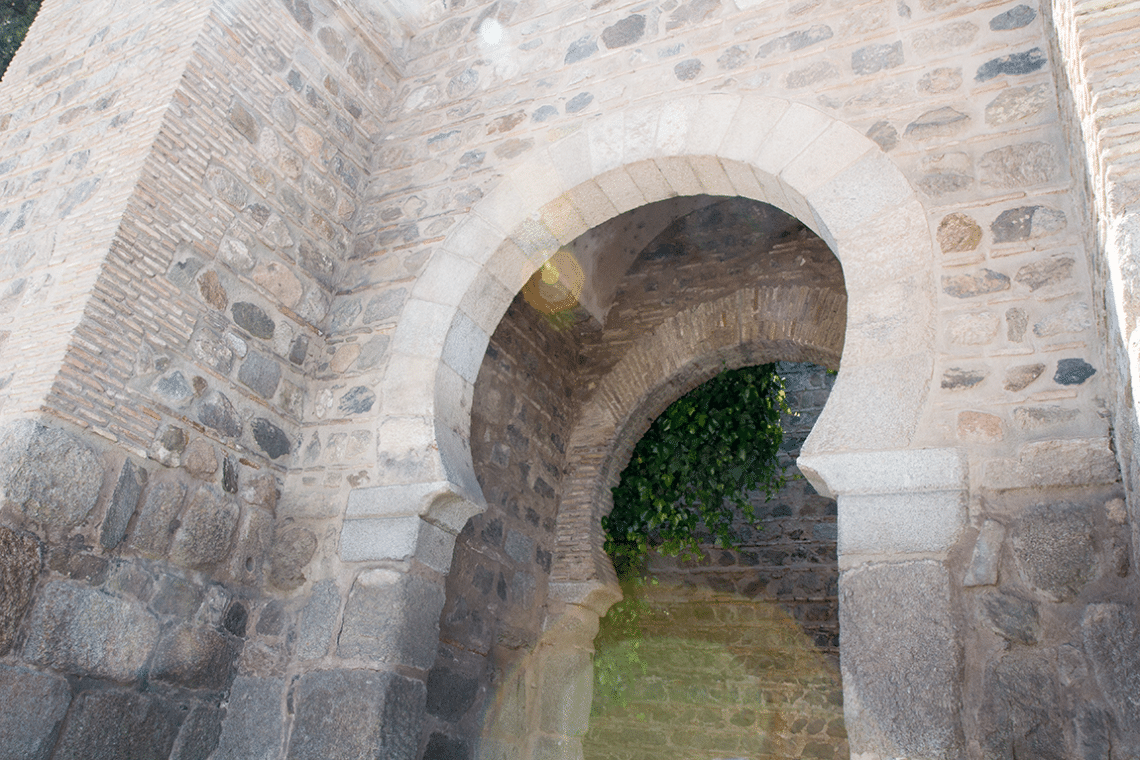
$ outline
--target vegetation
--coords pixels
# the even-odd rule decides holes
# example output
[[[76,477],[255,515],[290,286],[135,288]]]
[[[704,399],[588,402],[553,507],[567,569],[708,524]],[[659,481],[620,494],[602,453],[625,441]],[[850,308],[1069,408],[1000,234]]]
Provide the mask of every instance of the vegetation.
[[[0,77],[5,72],[11,60],[20,46],[40,7],[40,0],[0,0]]]
[[[770,499],[786,482],[778,457],[783,435],[779,417],[787,410],[783,382],[772,364],[724,372],[673,403],[653,424],[637,445],[613,492],[614,510],[602,521],[606,536],[605,549],[613,561],[625,596],[607,612],[595,643],[595,706],[628,703],[629,673],[646,670],[639,650],[641,617],[648,609],[639,591],[654,580],[648,575],[648,557],[651,550],[666,556],[698,557],[702,539],[724,547],[735,546],[733,523],[739,518],[754,526],[758,522],[746,494],[760,490]]]

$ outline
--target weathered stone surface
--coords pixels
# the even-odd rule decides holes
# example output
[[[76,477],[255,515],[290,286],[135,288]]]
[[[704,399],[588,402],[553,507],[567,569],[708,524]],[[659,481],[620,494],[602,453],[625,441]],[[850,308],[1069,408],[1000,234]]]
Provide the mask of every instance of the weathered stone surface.
[[[941,67],[928,72],[921,77],[918,83],[918,89],[923,92],[938,94],[955,91],[962,85],[962,73],[961,68]]]
[[[224,311],[228,305],[228,295],[217,274],[214,270],[208,270],[197,279],[200,294],[207,304],[218,310]]]
[[[1055,256],[1026,265],[1019,269],[1014,278],[1019,284],[1028,286],[1031,291],[1035,291],[1040,288],[1067,281],[1072,278],[1072,269],[1075,262],[1071,256]]]
[[[840,628],[843,633],[843,662],[844,703],[852,753],[875,752],[883,756],[945,758],[958,757],[964,750],[958,714],[958,678],[960,654],[951,609],[948,572],[937,562],[925,561],[871,565],[843,572],[840,579]]]
[[[585,59],[589,57],[598,51],[598,47],[596,41],[590,36],[585,36],[570,44],[567,49],[564,59],[564,64],[569,65]]]
[[[292,444],[287,434],[279,427],[267,419],[258,417],[253,419],[251,427],[255,442],[270,459],[276,459],[291,452]]]
[[[289,359],[292,364],[299,366],[303,365],[308,352],[309,338],[307,335],[299,335],[293,341],[290,347]]]
[[[1076,419],[1080,416],[1080,411],[1076,409],[1068,409],[1058,406],[1049,406],[1045,407],[1019,407],[1014,410],[1013,415],[1015,423],[1023,429],[1038,429],[1066,423]]]
[[[866,134],[867,137],[875,141],[884,152],[889,152],[898,145],[899,137],[897,130],[888,122],[884,120],[877,122],[870,127]]]
[[[958,390],[972,387],[982,382],[988,374],[985,370],[973,369],[949,368],[943,374],[941,382],[941,388],[949,390]]]
[[[970,119],[968,115],[950,107],[945,107],[928,111],[909,124],[905,131],[905,136],[918,140],[922,140],[947,137],[957,133],[967,126]]]
[[[334,670],[306,674],[299,680],[295,693],[296,715],[289,745],[288,760],[323,760],[336,757],[415,760],[418,751],[425,688],[423,683],[392,673],[357,670]]]
[[[271,584],[284,590],[291,590],[300,586],[306,579],[303,571],[315,552],[317,544],[316,536],[309,529],[299,526],[292,526],[280,530],[275,537],[270,556],[270,579]]]
[[[901,41],[892,43],[868,45],[853,52],[851,58],[852,71],[857,75],[873,74],[884,69],[894,68],[903,64],[904,59]]]
[[[1033,332],[1039,337],[1049,337],[1064,334],[1081,332],[1091,327],[1093,323],[1092,312],[1088,304],[1079,302],[1069,304],[1062,309],[1048,314],[1039,322],[1034,325]]]
[[[254,304],[246,302],[237,302],[232,305],[231,312],[235,321],[238,325],[249,332],[253,336],[267,340],[273,337],[275,330],[275,323],[262,309]]]
[[[425,579],[389,570],[376,569],[363,572],[354,583],[345,607],[344,620],[337,646],[337,654],[344,658],[365,657],[388,663],[397,663],[429,669],[435,658],[435,650],[438,642],[439,618],[444,599],[443,589]]]
[[[171,551],[171,560],[181,566],[196,569],[208,568],[222,561],[229,554],[239,515],[239,509],[235,504],[213,488],[202,486],[196,493],[182,516],[181,523],[175,534]]]
[[[1051,144],[1040,142],[1028,142],[996,149],[983,154],[978,164],[981,183],[988,186],[1008,189],[1029,187],[1048,183],[1056,179],[1061,170],[1057,151]]]
[[[158,646],[152,673],[154,679],[193,689],[222,690],[228,685],[238,656],[241,650],[241,640],[228,637],[212,629],[182,625],[168,632]]]
[[[124,464],[111,499],[101,530],[100,542],[105,549],[114,549],[125,536],[129,521],[135,510],[147,478],[147,472],[135,466],[131,460],[127,459]],[[4,646],[0,643],[0,654]]]
[[[459,721],[473,705],[479,689],[479,681],[452,668],[438,664],[428,673],[426,704],[427,712],[452,723]]]
[[[208,478],[216,473],[218,468],[217,455],[212,445],[203,438],[197,438],[187,447],[182,459],[183,466],[190,474],[200,478]]]
[[[1030,50],[993,59],[980,66],[974,80],[981,82],[987,81],[1001,75],[1022,75],[1034,72],[1042,68],[1047,63],[1047,58],[1040,48],[1034,48]]]
[[[1023,644],[1035,644],[1040,640],[1042,632],[1037,603],[1030,599],[1025,599],[1015,595],[995,590],[986,592],[979,596],[979,601],[983,620],[992,630],[1007,639]]]
[[[211,329],[205,328],[200,331],[193,340],[191,347],[194,357],[201,361],[208,367],[223,375],[228,374],[232,368],[234,360],[234,352],[221,335]]]
[[[28,638],[23,648],[23,657],[31,662],[71,673],[94,676],[120,682],[131,682],[140,676],[158,637],[159,629],[157,620],[138,603],[132,600],[116,598],[97,590],[60,581],[54,581],[45,586],[33,607],[27,627]]]
[[[1005,760],[1023,757],[1038,758],[1042,760],[1061,760],[1067,757],[1063,726],[1065,722],[1054,669],[1047,658],[1030,650],[1012,650],[987,668],[984,683],[985,699],[978,714],[985,756]]]
[[[969,44],[975,39],[978,31],[977,25],[968,21],[958,21],[932,29],[918,32],[912,37],[912,44],[916,53],[920,56],[924,57],[946,53]]]
[[[1000,14],[991,19],[989,23],[991,30],[998,31],[1003,31],[1017,29],[1024,27],[1031,23],[1037,16],[1036,10],[1030,6],[1022,4]]]
[[[674,67],[674,74],[677,79],[681,81],[690,81],[696,78],[701,72],[703,65],[700,59],[694,58],[679,62]]]
[[[723,70],[733,70],[739,68],[747,63],[749,59],[748,51],[743,46],[735,45],[727,49],[717,60],[718,67]]]
[[[593,101],[594,97],[592,93],[586,92],[582,92],[569,99],[566,103],[564,107],[566,113],[571,114],[580,112],[587,108]]]
[[[986,311],[977,313],[959,315],[950,319],[947,326],[947,334],[952,344],[959,345],[984,345],[992,342],[997,335],[1000,325],[999,317],[995,313]]]
[[[1033,364],[1017,365],[1008,369],[1005,375],[1004,388],[1009,391],[1019,391],[1024,389],[1039,377],[1045,369],[1045,365],[1040,363]]]
[[[991,229],[995,243],[1017,242],[1047,236],[1061,231],[1066,225],[1067,221],[1064,213],[1058,210],[1042,206],[1027,206],[1010,209],[1001,213],[991,225]]]
[[[1135,610],[1128,605],[1103,603],[1089,605],[1085,610],[1081,623],[1081,630],[1086,654],[1091,663],[1097,681],[1120,726],[1129,733],[1140,730],[1140,707],[1135,698],[1140,692],[1140,631],[1137,626]]]
[[[263,398],[270,399],[275,395],[281,377],[281,367],[277,362],[256,352],[250,352],[241,366],[238,377],[241,382]]]
[[[604,29],[600,37],[608,50],[636,43],[644,34],[646,26],[646,16],[639,14],[634,14],[623,19],[615,24]]]
[[[1054,601],[1068,601],[1075,597],[1096,572],[1096,552],[1092,534],[1092,526],[1085,507],[1063,503],[1054,505],[1042,505],[1031,510],[1014,525],[1012,544],[1019,571],[1029,585]]]
[[[999,564],[1002,546],[1005,536],[1005,527],[1000,523],[993,520],[986,520],[979,532],[963,582],[964,587],[996,585],[998,581]]]
[[[231,106],[229,113],[229,119],[230,123],[238,133],[251,143],[256,143],[258,138],[259,128],[256,120],[250,112],[239,102],[235,101]]]
[[[18,420],[5,426],[0,435],[0,505],[7,512],[52,532],[69,530],[83,522],[94,507],[103,479],[103,463],[94,449],[64,431],[47,427],[31,420]]]
[[[222,435],[233,438],[240,437],[243,429],[242,420],[227,396],[218,391],[211,391],[202,398],[198,410],[198,421],[215,430]]]
[[[295,308],[303,296],[303,287],[301,282],[290,270],[287,266],[275,261],[264,261],[258,263],[251,275],[254,281],[263,287],[277,298],[280,303],[287,307]]]
[[[755,57],[760,58],[767,58],[773,55],[777,55],[802,49],[826,40],[832,38],[834,32],[828,25],[819,24],[804,30],[799,30],[783,35],[761,45]]]
[[[334,581],[330,579],[315,584],[308,602],[302,610],[298,626],[296,656],[303,660],[318,659],[328,654],[330,643],[337,626],[341,604],[341,598]]]
[[[1037,84],[1004,89],[985,109],[985,122],[992,126],[998,126],[1026,119],[1041,113],[1050,106],[1052,93],[1050,92],[1047,84]]]
[[[1084,360],[1076,358],[1059,359],[1053,381],[1061,385],[1080,385],[1096,373],[1096,369]]]
[[[785,82],[788,89],[798,89],[839,77],[840,73],[835,65],[826,61],[818,61],[804,67],[798,68],[787,75]]]
[[[956,298],[968,298],[995,292],[1004,291],[1010,289],[1010,280],[1008,276],[989,269],[983,269],[978,272],[959,275],[942,275],[942,287],[944,292]]]
[[[116,690],[82,692],[72,703],[52,760],[121,760],[125,758],[168,758],[179,728],[181,717],[178,707],[157,697],[146,694]]]
[[[18,533],[6,527],[0,526],[0,589],[4,590],[0,598],[0,655],[6,655],[14,642],[17,629],[30,603],[42,567],[42,551],[39,541],[32,535]]]
[[[207,170],[205,178],[207,188],[213,192],[217,197],[236,209],[244,209],[250,192],[244,187],[233,173],[224,168],[214,165]]]
[[[217,745],[220,734],[223,714],[218,708],[208,705],[199,704],[192,708],[183,721],[171,751],[170,760],[206,760]]]
[[[338,407],[341,413],[346,414],[361,414],[370,411],[375,403],[376,399],[376,394],[370,389],[365,386],[358,386],[349,390],[341,399]]]
[[[974,184],[972,159],[967,155],[956,151],[932,156],[923,160],[921,165],[922,174],[918,181],[920,188],[928,195],[936,197],[964,190]]]
[[[988,443],[1000,441],[1003,437],[1003,427],[1000,418],[994,415],[975,411],[963,411],[958,414],[957,425],[957,434],[960,439]]]
[[[1005,315],[1007,326],[1007,339],[1013,342],[1021,342],[1024,338],[1028,325],[1028,318],[1025,310],[1019,307],[1012,307],[1007,310]]]
[[[161,481],[155,483],[149,488],[133,532],[129,541],[131,546],[146,553],[159,555],[166,553],[174,533],[178,526],[178,520],[186,495],[186,488],[179,483],[171,481]]]
[[[151,608],[160,615],[169,615],[181,619],[188,619],[197,611],[202,601],[204,593],[202,587],[177,575],[162,573],[155,584],[155,590],[151,602]]]
[[[971,217],[962,213],[952,213],[943,218],[937,230],[937,238],[943,253],[951,253],[974,251],[982,240],[982,230],[979,224]]]
[[[433,732],[429,737],[423,756],[423,760],[468,760],[471,756],[471,749],[468,742],[461,738],[452,738],[438,732]],[[540,756],[540,750],[535,756]]]
[[[235,678],[229,694],[227,709],[217,747],[211,760],[278,760],[281,750],[284,706],[283,702],[284,682],[278,678],[260,678],[240,675]]]
[[[186,380],[184,374],[177,370],[157,378],[153,386],[154,392],[163,400],[176,408],[182,407],[191,401],[194,397],[193,389]]]
[[[0,744],[7,757],[18,760],[49,760],[57,738],[59,726],[67,711],[71,698],[70,688],[66,680],[58,676],[0,664],[0,703],[5,706],[0,712]]]

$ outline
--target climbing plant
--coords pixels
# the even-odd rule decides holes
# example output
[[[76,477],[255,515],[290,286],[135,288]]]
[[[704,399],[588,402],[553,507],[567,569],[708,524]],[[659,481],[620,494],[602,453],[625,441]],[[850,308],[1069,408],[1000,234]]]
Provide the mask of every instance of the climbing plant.
[[[19,47],[36,16],[40,6],[39,0],[0,0],[0,77],[5,72],[9,63]]]
[[[605,549],[613,561],[625,597],[608,611],[595,644],[595,705],[626,704],[631,670],[645,672],[645,664],[640,655],[640,621],[648,608],[639,590],[654,580],[648,575],[648,556],[651,551],[668,556],[699,557],[702,539],[727,548],[737,544],[732,526],[738,518],[753,526],[758,523],[747,493],[760,491],[770,498],[785,484],[785,472],[778,459],[782,439],[781,414],[788,411],[782,380],[773,364],[726,371],[677,400],[656,419],[634,449],[618,485],[613,490],[613,510],[602,522],[605,533]]]

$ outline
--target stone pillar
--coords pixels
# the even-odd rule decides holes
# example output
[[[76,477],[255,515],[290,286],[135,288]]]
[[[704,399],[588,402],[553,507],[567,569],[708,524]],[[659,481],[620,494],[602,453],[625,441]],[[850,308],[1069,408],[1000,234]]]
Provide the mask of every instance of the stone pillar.
[[[895,757],[950,759],[965,753],[961,715],[962,648],[954,620],[947,555],[966,525],[966,467],[963,455],[954,449],[917,450],[801,456],[798,465],[817,489],[838,499],[841,656],[845,718],[852,754],[867,760]]]

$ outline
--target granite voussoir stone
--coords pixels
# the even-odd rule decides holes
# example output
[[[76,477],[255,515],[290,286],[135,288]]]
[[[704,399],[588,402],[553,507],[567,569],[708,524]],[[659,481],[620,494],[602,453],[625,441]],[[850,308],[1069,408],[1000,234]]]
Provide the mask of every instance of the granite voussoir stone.
[[[171,550],[171,559],[175,564],[194,569],[206,569],[222,561],[229,553],[239,518],[239,507],[223,494],[208,486],[202,486],[196,493],[182,516],[181,523],[175,534]]]
[[[211,391],[203,397],[199,404],[198,411],[198,421],[226,437],[237,438],[241,436],[243,430],[243,426],[240,416],[228,397],[218,391]]]
[[[1086,509],[1078,505],[1061,503],[1053,505],[1041,505],[1031,510],[1015,524],[1012,537],[1013,552],[1020,574],[1030,586],[1053,601],[1063,602],[1073,599],[1096,574],[1097,558],[1092,525]]]
[[[3,510],[52,532],[69,530],[84,522],[93,509],[102,485],[104,470],[101,458],[94,449],[69,433],[29,420],[18,420],[5,426],[0,435],[0,504]]]
[[[154,679],[192,689],[222,690],[228,685],[238,656],[241,650],[241,641],[212,629],[182,625],[168,632],[158,647],[151,675]]]

